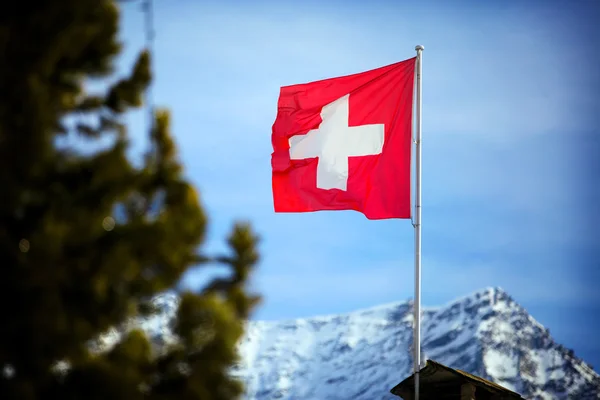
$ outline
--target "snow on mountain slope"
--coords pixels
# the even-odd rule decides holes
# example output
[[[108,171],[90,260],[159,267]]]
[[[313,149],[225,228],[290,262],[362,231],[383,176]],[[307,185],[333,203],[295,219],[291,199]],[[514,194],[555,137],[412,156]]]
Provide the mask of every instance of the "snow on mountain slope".
[[[352,400],[399,399],[388,392],[392,387],[411,374],[412,302],[401,302],[344,314],[275,322],[249,322],[240,345],[241,361],[232,372],[246,382],[248,400],[292,399],[297,400]],[[548,331],[500,289],[488,288],[438,308],[424,309],[422,325],[422,359],[432,359],[454,368],[461,369],[491,380],[530,399],[600,399],[600,376],[587,364],[574,356],[573,352],[554,342]],[[178,302],[174,295],[164,295],[157,298],[165,313],[139,322],[158,344],[174,339],[169,333],[168,322]],[[112,341],[116,331],[106,339]]]

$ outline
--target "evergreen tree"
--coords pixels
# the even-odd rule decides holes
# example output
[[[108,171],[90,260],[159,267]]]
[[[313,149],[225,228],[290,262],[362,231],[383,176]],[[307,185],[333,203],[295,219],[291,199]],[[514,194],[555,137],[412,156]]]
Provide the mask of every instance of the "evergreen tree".
[[[217,399],[230,400],[239,397],[243,386],[228,373],[236,361],[236,344],[243,332],[243,324],[258,299],[245,291],[248,276],[258,259],[255,248],[257,239],[248,224],[235,224],[228,241],[231,252],[226,256],[210,257],[197,253],[205,237],[207,219],[194,189],[184,176],[169,127],[169,113],[158,110],[150,137],[151,145],[140,166],[132,163],[127,156],[128,136],[122,119],[127,112],[142,105],[143,93],[151,80],[150,55],[142,51],[128,76],[116,78],[112,68],[121,48],[117,39],[119,10],[114,0],[64,0],[60,1],[12,2],[0,14],[0,233],[0,399]],[[180,340],[159,353],[153,351],[147,338],[139,330],[128,333],[109,352],[93,353],[89,343],[110,328],[134,316],[156,311],[149,307],[151,297],[177,284],[186,269],[210,261],[231,266],[231,277],[214,281],[199,293],[183,293],[173,329]],[[112,82],[104,92],[89,92],[87,83],[100,80]],[[103,146],[93,153],[73,144],[73,138]],[[56,369],[57,362],[66,362],[67,369]]]

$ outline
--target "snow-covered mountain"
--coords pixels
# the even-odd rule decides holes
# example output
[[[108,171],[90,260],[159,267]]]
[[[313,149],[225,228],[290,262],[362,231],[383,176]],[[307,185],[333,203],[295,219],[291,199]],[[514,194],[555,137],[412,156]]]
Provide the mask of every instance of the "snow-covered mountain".
[[[412,302],[400,302],[344,314],[275,322],[249,322],[239,350],[243,359],[233,372],[246,383],[248,400],[292,399],[297,400],[400,399],[389,393],[390,389],[411,374]],[[554,342],[547,329],[537,322],[505,292],[497,288],[487,288],[438,308],[424,308],[422,324],[422,359],[431,359],[491,380],[530,399],[600,399],[600,376],[587,364],[575,356],[573,352]],[[156,299],[164,311],[162,315],[138,322],[157,342],[172,340],[167,324],[178,302],[175,295],[162,295]]]

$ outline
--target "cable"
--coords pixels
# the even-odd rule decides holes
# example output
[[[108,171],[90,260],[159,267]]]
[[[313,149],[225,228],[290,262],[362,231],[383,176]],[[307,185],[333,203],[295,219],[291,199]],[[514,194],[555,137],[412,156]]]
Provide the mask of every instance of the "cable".
[[[153,0],[144,0],[142,7],[144,13],[146,44],[150,57],[150,69],[152,72],[152,80],[146,90],[146,101],[148,121],[147,127],[149,133],[154,127],[154,102],[152,90],[153,83],[155,80],[156,73],[153,67],[153,61],[155,52],[154,47],[155,32],[154,25]]]

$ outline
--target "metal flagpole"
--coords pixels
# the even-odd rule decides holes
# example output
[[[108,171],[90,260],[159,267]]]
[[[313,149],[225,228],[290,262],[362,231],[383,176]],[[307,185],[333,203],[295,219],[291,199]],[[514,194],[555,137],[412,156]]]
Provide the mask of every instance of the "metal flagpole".
[[[415,168],[416,172],[415,181],[415,204],[414,217],[415,247],[415,275],[414,298],[414,324],[413,345],[414,355],[413,360],[415,391],[415,400],[419,400],[419,374],[421,362],[421,351],[420,347],[421,343],[420,337],[421,333],[421,175],[422,171],[421,160],[421,112],[422,100],[421,96],[422,84],[422,53],[425,48],[421,45],[417,45],[415,49],[417,53],[417,65],[416,76],[417,80],[416,99],[416,126],[415,147]]]

